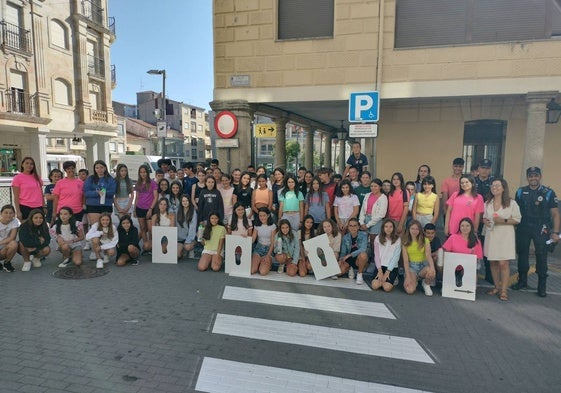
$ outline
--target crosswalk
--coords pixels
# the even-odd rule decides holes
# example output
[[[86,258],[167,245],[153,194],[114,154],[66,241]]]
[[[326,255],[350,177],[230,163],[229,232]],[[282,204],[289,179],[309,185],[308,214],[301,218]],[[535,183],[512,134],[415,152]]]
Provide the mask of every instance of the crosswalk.
[[[435,364],[434,360],[414,338],[404,337],[388,334],[376,333],[294,322],[276,319],[269,319],[222,313],[217,313],[211,330],[211,334],[305,347],[346,353],[351,355],[373,357],[431,365]],[[369,382],[270,366],[236,361],[205,357],[201,365],[196,385],[196,391],[212,393],[241,392],[286,392],[290,393],[303,392],[374,392],[415,393],[424,391],[390,385]],[[303,309],[310,313],[317,312],[327,312],[393,320],[398,318],[382,303],[347,299],[336,297],[231,286],[226,286],[222,295],[223,301],[236,302],[246,302],[274,307],[289,307]]]

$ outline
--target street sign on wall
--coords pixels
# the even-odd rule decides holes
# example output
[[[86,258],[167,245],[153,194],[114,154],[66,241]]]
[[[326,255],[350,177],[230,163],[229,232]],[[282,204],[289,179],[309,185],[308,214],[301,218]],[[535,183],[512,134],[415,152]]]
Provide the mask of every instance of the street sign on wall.
[[[217,114],[214,120],[214,125],[216,133],[222,138],[226,139],[231,138],[236,134],[238,126],[238,121],[236,115],[229,111],[222,111]]]
[[[263,123],[261,124],[256,124],[254,125],[255,135],[256,138],[276,138],[277,134],[276,125],[275,123]]]

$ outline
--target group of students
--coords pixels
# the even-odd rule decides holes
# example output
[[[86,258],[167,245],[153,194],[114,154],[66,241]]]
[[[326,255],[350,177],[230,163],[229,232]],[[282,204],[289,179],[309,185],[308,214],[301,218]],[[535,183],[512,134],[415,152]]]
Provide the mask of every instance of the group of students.
[[[63,162],[64,178],[58,169],[52,170],[45,191],[31,156],[23,159],[20,173],[13,179],[14,205],[3,206],[0,221],[0,257],[5,271],[14,271],[10,261],[18,251],[24,258],[23,272],[41,266],[41,258],[49,254],[51,236],[63,257],[59,267],[83,264],[82,251],[91,247],[91,258],[100,269],[114,257],[117,265],[136,264],[141,254],[150,254],[152,247],[151,230],[152,226],[174,226],[178,228],[177,247],[178,258],[193,251],[199,243],[204,247],[198,264],[198,270],[220,270],[222,266],[225,234],[234,234],[253,238],[251,273],[267,274],[276,263],[280,272],[286,271],[289,276],[306,276],[312,269],[302,242],[325,232],[338,261],[341,273],[363,284],[363,273],[368,269],[374,273],[373,288],[392,289],[398,274],[406,293],[415,293],[419,279],[426,295],[430,295],[437,276],[436,250],[440,247],[435,224],[439,218],[441,198],[436,194],[436,182],[426,164],[419,167],[417,180],[405,183],[402,173],[395,172],[389,180],[373,179],[361,160],[360,145],[355,160],[348,164],[342,176],[334,175],[329,168],[321,168],[315,173],[300,167],[296,176],[277,167],[269,178],[264,167],[222,173],[215,159],[207,169],[200,164],[185,163],[179,171],[162,158],[153,180],[148,165],[141,165],[134,183],[125,164],[116,165],[115,177],[110,175],[106,164],[102,160],[95,161],[91,176],[84,168],[78,177],[74,161]],[[444,201],[444,231],[449,237],[442,246],[447,251],[475,254],[479,260],[484,256],[477,232],[482,217],[488,233],[484,251],[494,263],[495,290],[506,301],[505,261],[514,258],[514,225],[520,221],[520,212],[508,193],[508,186],[504,180],[495,178],[486,202],[478,192],[474,176],[460,173],[451,182],[447,178],[449,197]]]

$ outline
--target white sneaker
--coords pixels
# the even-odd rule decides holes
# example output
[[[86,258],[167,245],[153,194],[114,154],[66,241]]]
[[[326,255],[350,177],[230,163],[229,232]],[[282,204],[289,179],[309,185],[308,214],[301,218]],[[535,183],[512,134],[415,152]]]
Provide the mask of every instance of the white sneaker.
[[[192,250],[188,252],[187,258],[191,259],[195,259],[195,254],[193,250]]]
[[[23,264],[23,266],[21,270],[23,272],[25,272],[30,271],[32,263],[29,261],[25,261]]]
[[[68,267],[69,263],[70,265],[70,261],[71,259],[69,258],[67,258],[63,260],[58,266],[60,268],[64,268]]]
[[[332,278],[330,279],[334,280],[338,280],[339,276],[335,275],[330,277]]]
[[[431,288],[429,284],[425,283],[424,279],[421,283],[421,284],[426,296],[433,296],[433,293]]]
[[[91,249],[91,247],[89,243],[90,242],[86,242],[85,246],[83,248],[84,251],[87,251]]]
[[[92,251],[90,254],[89,259],[91,261],[93,261],[97,259],[97,257],[95,253],[95,252]]]
[[[364,282],[363,278],[363,274],[361,273],[357,273],[356,280],[356,284],[359,285],[363,284]]]
[[[351,280],[355,278],[355,273],[353,268],[351,267],[350,267],[348,272],[348,276]]]
[[[277,272],[280,273],[284,273],[284,266],[283,264],[279,264],[279,266]]]
[[[35,258],[32,254],[30,257],[31,264],[32,262],[33,267],[38,268],[40,268],[42,265],[41,260],[37,258]]]
[[[103,263],[103,259],[99,258],[101,259],[97,259],[96,268],[99,269],[103,269],[104,265]]]
[[[106,264],[110,262],[110,258],[109,255],[105,254],[107,255],[104,255],[103,259],[103,263]]]

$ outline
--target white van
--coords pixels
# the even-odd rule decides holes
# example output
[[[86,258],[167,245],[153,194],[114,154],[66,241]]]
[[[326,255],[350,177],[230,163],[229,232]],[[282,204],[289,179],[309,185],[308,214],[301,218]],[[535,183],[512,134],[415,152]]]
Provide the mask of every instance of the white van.
[[[150,172],[153,179],[153,174],[158,168],[157,162],[161,159],[161,156],[149,155],[125,155],[120,158],[117,164],[113,169],[114,176],[116,171],[116,166],[120,163],[124,164],[127,166],[129,173],[129,177],[135,182],[138,178],[138,170],[141,165],[145,164],[149,166],[151,170]],[[172,161],[172,165],[176,166],[177,169],[181,168],[181,164],[183,159],[179,157],[167,157]]]
[[[130,178],[135,182],[138,178],[138,170],[141,165],[147,165],[150,169],[151,176],[153,179],[153,174],[158,167],[157,162],[161,157],[157,156],[141,155],[125,155],[120,158],[117,165],[113,169],[113,173],[116,174],[116,168],[118,164],[124,164],[127,166]]]

